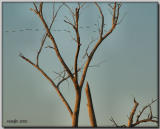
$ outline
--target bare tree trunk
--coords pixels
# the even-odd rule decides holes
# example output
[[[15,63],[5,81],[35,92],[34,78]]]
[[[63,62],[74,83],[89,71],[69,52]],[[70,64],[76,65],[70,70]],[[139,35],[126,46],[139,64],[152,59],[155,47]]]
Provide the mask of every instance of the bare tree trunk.
[[[74,111],[72,117],[72,127],[78,127],[78,121],[80,108],[81,94],[81,90],[79,87],[76,91],[76,97]]]
[[[87,81],[86,89],[85,87],[87,99],[88,105],[87,103],[88,108],[88,112],[91,126],[93,127],[97,127],[97,124],[94,110],[92,100],[91,94],[88,82]]]

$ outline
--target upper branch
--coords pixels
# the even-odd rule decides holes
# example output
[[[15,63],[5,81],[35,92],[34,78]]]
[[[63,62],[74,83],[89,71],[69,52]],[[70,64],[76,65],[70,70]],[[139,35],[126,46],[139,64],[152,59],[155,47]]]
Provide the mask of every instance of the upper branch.
[[[72,26],[76,34],[76,40],[75,40],[77,44],[77,47],[75,57],[74,64],[75,78],[76,85],[78,86],[78,70],[77,72],[78,66],[78,60],[80,49],[81,44],[80,41],[79,26],[79,14],[80,8],[82,8],[82,6],[80,6],[80,4],[78,4],[79,6],[75,9],[75,14],[70,7],[66,4],[64,5],[69,9],[71,13],[73,18],[74,24],[69,21],[64,20],[64,22],[65,22]]]
[[[80,45],[80,41],[79,28],[78,30],[79,24],[79,13],[80,7],[78,8],[76,8],[76,14],[75,12],[76,16],[75,14],[76,18],[76,22],[75,29],[77,40],[77,48],[75,58],[74,68],[75,70],[75,78],[77,85],[78,83],[78,72],[77,71],[78,67],[77,69],[78,65],[78,60],[80,48],[81,44]]]
[[[71,118],[73,113],[71,107],[70,106],[60,91],[57,87],[53,80],[38,66],[31,61],[27,58],[22,55],[20,55],[21,58],[25,60],[25,61],[29,63],[39,71],[42,73],[42,74],[52,85],[61,99],[62,101],[65,105],[71,116]]]
[[[39,56],[41,52],[45,41],[47,37],[47,33],[46,32],[42,40],[40,48],[37,54],[36,60],[36,64],[38,67],[39,63]]]
[[[115,28],[116,27],[119,16],[119,11],[120,7],[119,5],[117,9],[117,5],[116,2],[114,3],[113,14],[116,14],[112,16],[112,21],[114,21],[112,24],[112,26],[108,32],[106,32],[106,35],[105,33],[103,37],[102,35],[103,33],[104,23],[104,19],[103,14],[99,5],[97,3],[96,5],[98,8],[101,14],[102,21],[101,26],[100,37],[99,39],[93,48],[91,52],[88,57],[88,60],[86,62],[82,75],[80,83],[80,86],[84,86],[83,85],[86,75],[89,65],[95,52],[104,39],[108,37],[113,31]],[[102,39],[101,37],[102,36]]]
[[[47,32],[45,33],[41,43],[41,45],[39,50],[37,54],[37,58],[36,58],[36,65],[39,65],[39,56],[41,52],[45,41],[46,40],[47,36],[48,33]],[[50,26],[49,26],[49,31],[51,28],[60,9],[63,5],[59,6],[58,10],[56,11],[55,15],[53,11],[53,17]],[[41,7],[42,8],[42,7]],[[42,10],[42,9],[41,10]],[[42,13],[42,12],[41,12]]]
[[[104,16],[102,11],[99,5],[97,4],[99,3],[95,3],[101,15],[101,24],[100,33],[100,37],[101,39],[103,35],[104,23]]]
[[[68,9],[70,12],[72,16],[72,18],[74,22],[74,24],[76,24],[75,17],[75,15],[71,8],[65,3],[63,3]]]
[[[64,68],[67,72],[71,78],[74,83],[74,81],[73,74],[71,72],[69,68],[64,61],[61,55],[57,46],[57,44],[52,34],[51,33],[49,28],[47,24],[46,23],[45,19],[44,18],[42,14],[41,16],[42,12],[41,14],[39,10],[36,14],[38,15],[44,26],[46,30],[47,34],[47,35],[50,39],[51,40],[54,47],[54,49],[59,60]]]
[[[114,6],[112,9],[113,11],[112,22],[112,26],[108,32],[107,31],[105,35],[104,33],[104,36],[101,38],[106,39],[104,38],[108,37],[108,35],[110,35],[115,28],[117,24],[119,17],[119,12],[121,5],[116,3],[115,1]],[[118,6],[118,7],[117,8],[117,6]]]

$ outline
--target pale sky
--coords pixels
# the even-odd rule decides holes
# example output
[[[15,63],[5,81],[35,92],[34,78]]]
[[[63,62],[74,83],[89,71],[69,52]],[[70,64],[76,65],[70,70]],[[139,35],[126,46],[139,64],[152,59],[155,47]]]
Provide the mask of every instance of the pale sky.
[[[123,4],[120,10],[120,19],[123,19],[110,36],[105,39],[94,55],[91,65],[94,65],[103,62],[99,67],[89,68],[86,79],[89,83],[91,90],[94,107],[98,126],[112,126],[112,122],[109,120],[111,116],[120,124],[126,124],[128,119],[129,114],[133,106],[133,97],[140,103],[139,107],[142,107],[158,97],[158,89],[157,79],[158,71],[157,67],[158,41],[158,3],[123,3]],[[71,126],[71,120],[70,115],[52,86],[42,75],[29,64],[23,60],[18,56],[20,52],[33,61],[35,61],[37,52],[40,46],[40,43],[45,32],[42,24],[39,18],[32,12],[29,9],[33,7],[32,3],[19,3],[3,2],[2,8],[3,18],[2,35],[3,47],[3,125],[10,126]],[[56,30],[69,30],[75,36],[70,26],[64,22],[65,16],[71,18],[70,12],[63,6],[57,17],[52,29],[60,51],[67,64],[71,67],[73,66],[73,60],[76,49],[76,45],[68,33],[61,31],[53,31]],[[95,24],[101,21],[98,21],[99,13],[96,7],[93,3],[88,3],[80,13],[80,33],[82,45],[79,62],[81,66],[83,63],[82,57],[87,46],[91,39],[98,39],[98,33]],[[40,65],[48,74],[53,80],[56,76],[53,71],[59,72],[64,70],[58,61],[53,50],[44,48],[40,56]],[[86,103],[85,89],[86,81],[83,88],[79,120],[79,126],[90,126],[89,121]],[[73,109],[74,103],[74,91],[72,83],[69,80],[69,87],[67,82],[61,86],[61,90]],[[100,3],[105,17],[106,30],[110,29],[111,21],[111,15],[107,3]],[[44,14],[47,20],[47,23],[50,23],[52,14],[52,3],[48,3],[44,5]],[[28,124],[9,124],[5,121],[14,119],[21,120],[27,120]],[[153,113],[157,116],[157,103],[153,103]],[[48,38],[45,43],[45,46],[52,45]],[[73,8],[78,4],[72,3],[67,4]],[[59,3],[54,6],[59,7],[61,3]],[[90,50],[93,47],[94,43],[90,46]],[[156,124],[145,124],[154,126]]]

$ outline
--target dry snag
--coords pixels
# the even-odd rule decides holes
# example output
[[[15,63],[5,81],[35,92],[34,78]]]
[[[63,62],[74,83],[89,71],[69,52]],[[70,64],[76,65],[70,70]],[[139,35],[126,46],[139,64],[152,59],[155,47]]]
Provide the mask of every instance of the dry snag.
[[[79,68],[78,66],[79,62],[78,61],[82,43],[81,40],[79,31],[80,25],[79,27],[79,23],[81,8],[83,8],[84,7],[86,3],[78,3],[76,8],[74,10],[66,3],[62,3],[62,5],[58,8],[56,12],[54,8],[52,20],[50,25],[48,25],[44,16],[43,10],[44,6],[43,7],[44,3],[42,2],[38,3],[40,4],[33,2],[34,8],[29,9],[34,12],[39,18],[43,25],[45,29],[46,33],[45,33],[38,52],[36,58],[36,63],[34,63],[28,58],[20,54],[20,57],[28,63],[30,64],[42,74],[51,84],[56,91],[62,101],[70,114],[70,115],[72,119],[72,127],[78,127],[78,121],[80,108],[81,98],[81,94],[82,90],[85,80],[88,69],[90,67],[90,63],[97,49],[101,44],[113,31],[116,27],[118,23],[119,16],[119,12],[121,5],[120,3],[116,3],[110,4],[111,9],[113,13],[112,18],[112,24],[110,28],[106,33],[104,30],[104,24],[105,26],[104,16],[101,8],[99,4],[98,3],[94,3],[95,6],[99,12],[101,17],[101,22],[99,30],[99,37],[97,41],[94,45],[90,52],[87,52],[88,48],[86,49],[86,53],[83,54],[88,56],[87,57],[86,62],[85,62],[83,67]],[[57,42],[55,36],[51,31],[51,28],[57,16],[59,11],[62,7],[68,9],[72,17],[72,21],[70,21],[66,16],[66,20],[64,20],[65,23],[72,27],[72,28],[75,33],[75,37],[73,38],[76,44],[76,52],[74,56],[74,62],[73,67],[74,71],[71,70],[64,60],[59,49],[57,45]],[[61,74],[57,74],[61,79],[56,85],[55,81],[50,78],[40,66],[39,61],[39,57],[44,45],[47,38],[49,38],[52,43],[52,46],[47,46],[47,48],[52,48],[57,56],[57,60],[59,61],[63,68],[63,75]],[[74,108],[72,109],[67,101],[64,97],[59,88],[59,86],[65,81],[69,79],[71,79],[72,82],[75,90],[75,99]],[[91,119],[95,126],[97,126],[95,118],[94,118],[92,119]],[[82,75],[80,76],[78,71],[82,71]],[[94,116],[96,115],[92,114],[89,116],[96,117]],[[90,106],[93,106],[92,102],[91,104],[90,102]]]
[[[123,125],[119,126],[112,117],[110,120],[116,127],[136,127],[141,124],[147,122],[151,122],[159,124],[158,123],[158,117],[154,116],[153,115],[151,105],[159,99],[152,100],[152,102],[142,108],[137,115],[136,114],[136,112],[137,108],[139,104],[134,98],[134,105],[130,113],[130,115],[128,119],[128,125]],[[145,111],[147,111],[148,108],[149,110],[149,112],[147,117],[145,117],[143,116]],[[135,123],[134,121],[134,117],[135,117]],[[141,119],[139,118],[142,117]],[[136,115],[136,118],[135,116]]]

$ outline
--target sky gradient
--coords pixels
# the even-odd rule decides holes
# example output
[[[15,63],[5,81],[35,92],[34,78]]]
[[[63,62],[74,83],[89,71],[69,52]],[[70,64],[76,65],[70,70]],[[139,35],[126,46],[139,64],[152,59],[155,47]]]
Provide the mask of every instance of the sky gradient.
[[[109,120],[111,116],[120,124],[126,124],[128,119],[129,114],[133,106],[133,102],[134,96],[140,104],[140,107],[151,102],[151,100],[157,98],[158,88],[157,79],[158,71],[157,67],[158,43],[158,3],[123,3],[123,4],[120,10],[120,19],[123,19],[110,36],[106,38],[96,52],[91,63],[93,65],[103,62],[99,67],[93,67],[89,68],[86,78],[90,85],[95,112],[98,126],[112,126],[112,122]],[[10,126],[71,126],[71,120],[70,116],[53,87],[51,85],[40,73],[29,64],[23,60],[18,55],[21,53],[30,59],[35,62],[37,52],[40,46],[40,43],[45,32],[42,24],[39,18],[31,11],[29,9],[33,7],[32,3],[19,3],[3,2],[2,6],[3,20],[2,32],[3,48],[3,125]],[[52,29],[59,48],[63,57],[70,68],[73,66],[74,56],[76,49],[76,45],[69,34],[61,30],[69,30],[74,37],[75,35],[70,26],[64,22],[65,16],[71,19],[70,12],[64,7],[62,7],[56,19]],[[95,24],[98,24],[99,20],[99,13],[96,7],[93,3],[88,3],[80,13],[80,33],[82,45],[79,61],[79,66],[85,61],[82,57],[89,42],[93,39],[98,40],[98,32]],[[64,70],[58,61],[54,52],[50,49],[44,48],[40,56],[40,65],[48,74],[53,80],[56,76],[53,71],[59,72]],[[86,103],[87,105],[84,87],[82,92],[82,96],[79,120],[79,126],[89,126],[89,121]],[[65,82],[60,89],[73,109],[74,103],[74,89],[72,84],[69,80],[69,84]],[[106,27],[105,30],[109,29],[111,25],[111,15],[107,3],[101,3],[102,10],[104,14]],[[52,14],[52,3],[48,3],[44,5],[44,14],[48,23],[50,23]],[[14,119],[21,120],[27,120],[28,124],[9,124],[5,121]],[[157,116],[157,103],[153,103],[153,113]],[[75,9],[77,4],[75,3],[69,3],[68,5]],[[44,46],[51,45],[50,39],[47,39]],[[58,2],[55,6],[56,9],[62,4]],[[89,51],[93,46],[95,42],[91,45]],[[145,124],[148,125],[156,125],[154,124]],[[87,85],[85,81],[84,86]]]

